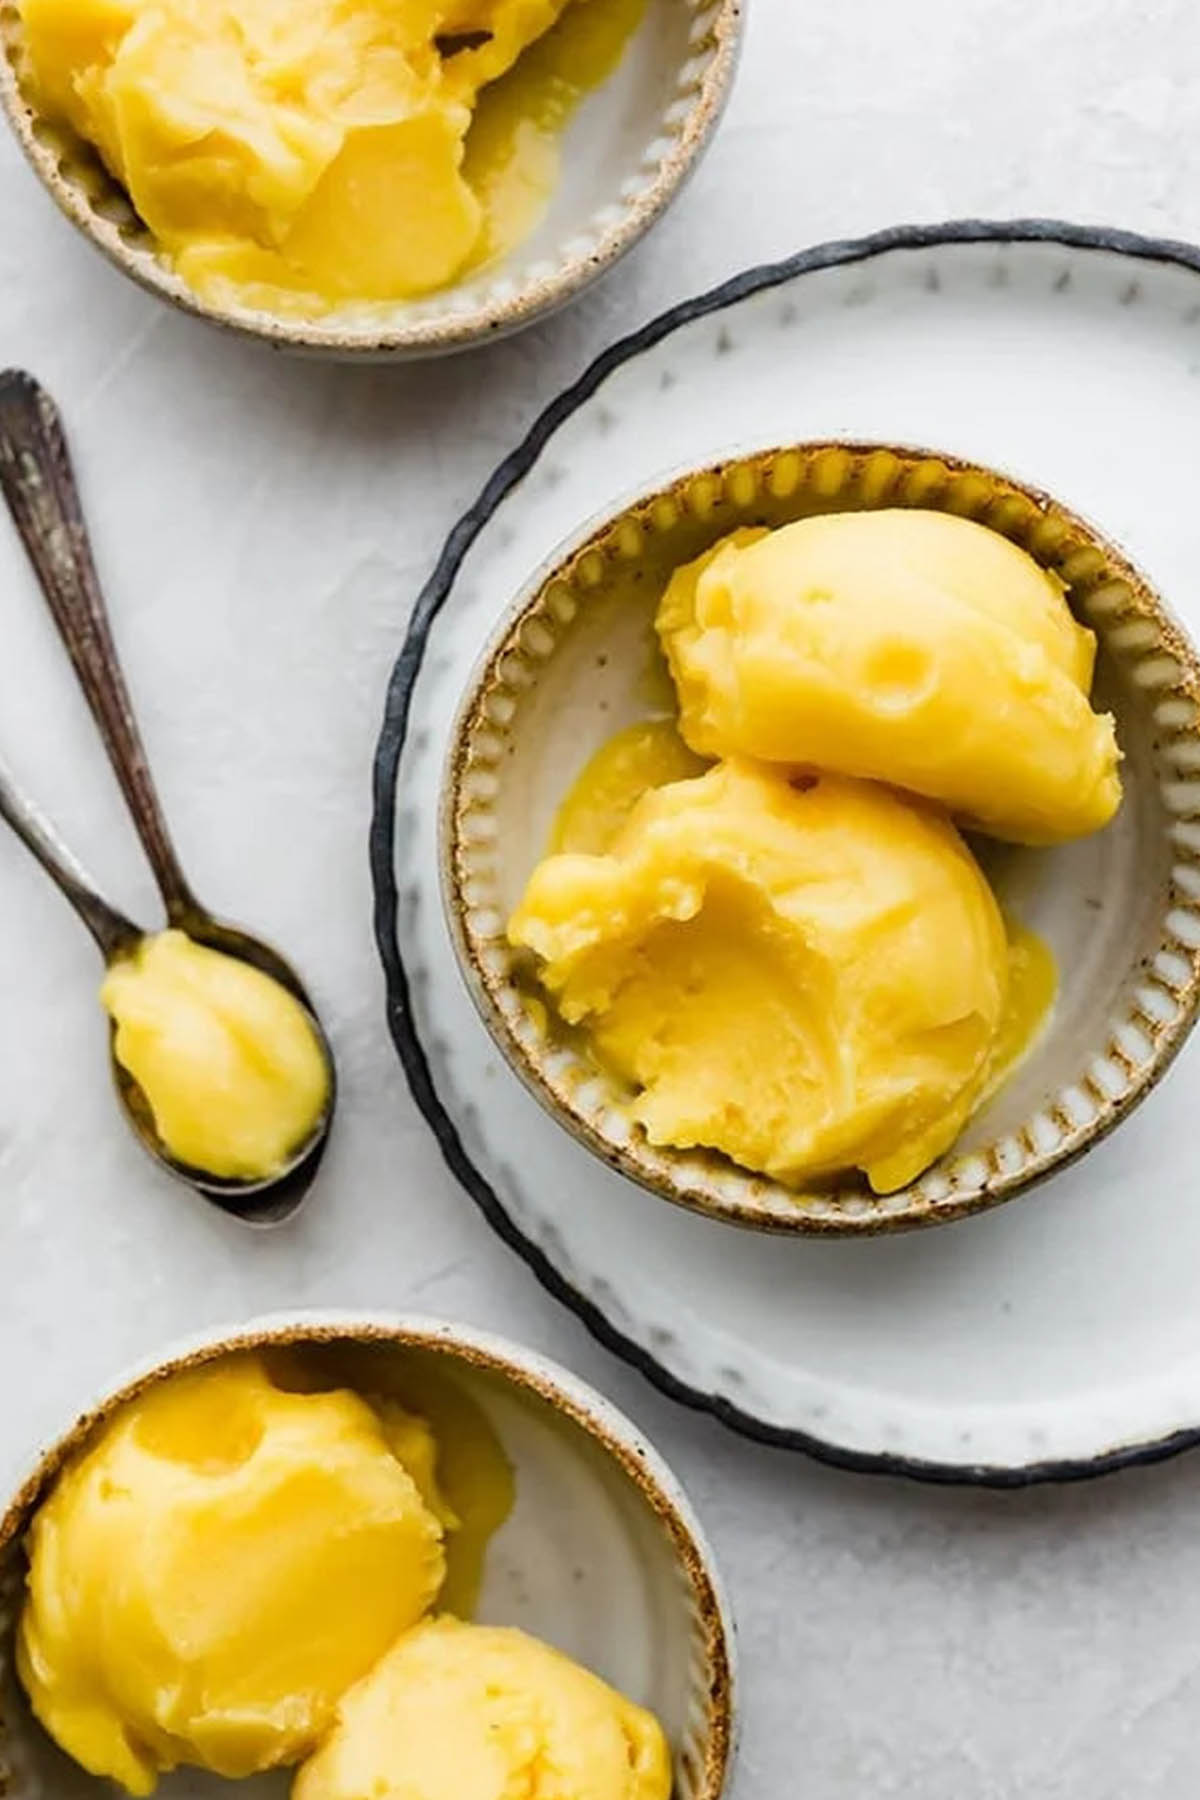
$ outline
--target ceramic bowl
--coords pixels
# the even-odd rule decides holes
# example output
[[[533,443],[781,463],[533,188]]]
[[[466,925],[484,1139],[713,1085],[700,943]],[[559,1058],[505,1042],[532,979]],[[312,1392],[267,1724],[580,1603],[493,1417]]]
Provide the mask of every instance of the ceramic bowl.
[[[452,937],[467,985],[498,1047],[538,1099],[583,1146],[652,1193],[713,1218],[761,1229],[813,1234],[863,1233],[936,1223],[984,1209],[1021,1191],[1076,1158],[1117,1123],[1161,1076],[1194,1020],[1200,988],[1200,835],[1179,815],[1193,800],[1200,763],[1200,662],[1185,635],[1123,553],[1053,499],[1003,475],[932,452],[884,445],[824,442],[760,452],[680,475],[583,530],[536,573],[505,617],[477,666],[451,738],[441,806],[441,882]],[[898,505],[937,508],[974,518],[1006,534],[1064,580],[1074,612],[1099,636],[1096,702],[1115,713],[1124,759],[1125,800],[1112,826],[1096,836],[1048,851],[988,846],[981,851],[1002,900],[1049,942],[1058,962],[1060,990],[1052,1020],[1024,1061],[943,1160],[902,1192],[879,1197],[857,1176],[801,1192],[747,1172],[715,1153],[654,1148],[629,1118],[629,1095],[543,1007],[529,1007],[535,971],[507,946],[503,928],[546,844],[554,814],[577,770],[616,730],[672,703],[651,622],[669,572],[739,524],[780,524],[812,513]]]
[[[518,330],[576,297],[640,238],[674,198],[711,138],[729,91],[741,41],[743,0],[650,0],[617,72],[584,102],[563,139],[561,177],[547,214],[532,236],[502,261],[437,294],[393,305],[347,305],[318,320],[295,319],[245,306],[211,302],[198,296],[176,275],[92,149],[58,124],[38,115],[26,74],[18,0],[0,0],[0,100],[24,152],[57,205],[112,262],[144,287],[187,312],[280,346],[333,356],[397,359],[450,352]]]
[[[180,1347],[137,1372],[95,1403],[47,1450],[0,1520],[0,1792],[9,1800],[86,1800],[109,1790],[60,1754],[33,1719],[13,1676],[11,1646],[24,1580],[23,1538],[33,1511],[65,1461],[114,1409],[155,1382],[233,1351],[267,1347],[301,1348],[338,1383],[386,1391],[390,1380],[428,1365],[450,1373],[484,1407],[515,1469],[515,1508],[489,1547],[478,1618],[521,1627],[565,1650],[659,1715],[674,1749],[677,1800],[716,1800],[725,1792],[733,1753],[734,1674],[732,1628],[710,1551],[678,1482],[632,1424],[589,1387],[535,1353],[472,1330],[416,1318],[303,1314],[260,1321]],[[187,1769],[164,1779],[159,1793],[208,1800],[233,1792],[227,1782]],[[238,1785],[249,1796],[287,1793],[287,1773]]]

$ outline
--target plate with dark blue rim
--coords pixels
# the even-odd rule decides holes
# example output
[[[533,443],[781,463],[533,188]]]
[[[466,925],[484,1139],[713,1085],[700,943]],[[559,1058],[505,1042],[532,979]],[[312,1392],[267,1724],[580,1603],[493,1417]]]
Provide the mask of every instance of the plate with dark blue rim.
[[[1127,551],[1194,635],[1200,632],[1194,445],[1200,440],[1200,249],[1117,231],[1026,220],[907,228],[811,249],[782,264],[751,270],[616,343],[550,405],[455,526],[419,599],[391,682],[377,755],[371,848],[377,938],[387,980],[390,1028],[411,1087],[449,1166],[502,1238],[527,1261],[549,1291],[665,1392],[753,1436],[857,1469],[999,1485],[1074,1478],[1165,1456],[1200,1440],[1200,1133],[1200,1038],[1188,1045],[1140,1110],[1086,1157],[1023,1200],[930,1232],[847,1241],[771,1237],[686,1213],[649,1194],[584,1150],[528,1093],[488,1035],[457,968],[438,878],[439,812],[453,722],[483,644],[531,577],[582,524],[671,471],[758,447],[814,440],[917,443],[1012,474],[1089,519]]]

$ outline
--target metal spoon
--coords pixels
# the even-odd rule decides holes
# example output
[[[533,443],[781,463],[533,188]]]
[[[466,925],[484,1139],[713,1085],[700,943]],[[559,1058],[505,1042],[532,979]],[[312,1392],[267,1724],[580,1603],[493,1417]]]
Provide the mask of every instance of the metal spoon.
[[[60,416],[52,399],[31,375],[13,370],[0,374],[0,485],[97,725],[162,896],[169,924],[200,943],[257,967],[288,990],[305,1006],[317,1035],[328,1073],[328,1101],[314,1132],[279,1173],[260,1180],[223,1179],[177,1161],[158,1138],[145,1095],[113,1056],[114,1077],[124,1111],[138,1138],[162,1167],[241,1220],[262,1224],[280,1222],[296,1209],[313,1181],[326,1145],[335,1107],[336,1075],[332,1049],[297,972],[270,946],[215,918],[196,899],[178,862],[152,778],[111,633]],[[63,891],[96,940],[107,961],[128,952],[145,933],[101,900],[82,870],[36,810],[6,777],[0,784],[0,812]]]

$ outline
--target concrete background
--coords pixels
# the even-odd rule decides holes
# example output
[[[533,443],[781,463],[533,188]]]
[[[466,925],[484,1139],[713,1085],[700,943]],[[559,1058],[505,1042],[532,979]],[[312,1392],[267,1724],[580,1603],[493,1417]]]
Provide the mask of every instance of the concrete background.
[[[447,1176],[407,1095],[385,1032],[366,860],[371,755],[389,667],[411,602],[449,523],[540,405],[613,334],[744,264],[897,221],[1043,213],[1187,237],[1200,234],[1200,14],[1188,0],[1058,0],[1052,5],[930,0],[918,11],[886,0],[753,0],[743,70],[723,131],[697,178],[657,232],[601,288],[557,321],[458,364],[379,372],[285,362],[175,317],[111,272],[54,212],[8,141],[0,141],[0,359],[36,369],[68,413],[128,668],[183,857],[209,902],[277,938],[310,976],[336,1034],[344,1083],[340,1127],[314,1204],[288,1233],[256,1240],[182,1198],[144,1165],[108,1099],[91,946],[15,844],[0,839],[0,1480],[10,1483],[38,1440],[126,1362],[186,1330],[295,1304],[414,1307],[484,1323],[538,1344],[599,1384],[644,1425],[687,1482],[719,1552],[742,1626],[744,1731],[739,1794],[759,1800],[838,1800],[867,1793],[919,1800],[1191,1795],[1200,1776],[1200,1459],[1065,1490],[994,1496],[850,1477],[744,1443],[672,1406],[594,1345],[493,1237]],[[0,744],[120,902],[152,919],[152,894],[78,697],[8,531],[0,531]]]

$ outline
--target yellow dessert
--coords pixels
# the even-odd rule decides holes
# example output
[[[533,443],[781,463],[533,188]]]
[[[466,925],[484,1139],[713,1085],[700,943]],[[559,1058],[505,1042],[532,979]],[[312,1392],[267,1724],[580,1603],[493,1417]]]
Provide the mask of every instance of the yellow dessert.
[[[527,81],[515,82],[522,54],[555,25],[568,0],[19,0],[34,87],[40,107],[93,144],[183,278],[208,299],[312,313],[349,301],[387,302],[427,293],[511,246],[537,222],[554,181],[556,138],[581,92],[613,65],[640,12],[641,0],[574,0],[581,24],[552,35]],[[485,107],[476,142],[471,127],[481,101]]]
[[[536,868],[508,929],[512,943],[535,953],[542,982],[565,1021],[585,1028],[596,1055],[635,1089],[633,1112],[653,1144],[717,1149],[747,1167],[792,1183],[858,1166],[879,1192],[900,1188],[950,1146],[985,1087],[1008,992],[1008,951],[1003,920],[982,872],[945,816],[875,785],[827,775],[799,780],[732,758],[696,779],[673,782],[643,796],[604,854],[552,854]]]
[[[177,1160],[219,1177],[258,1179],[276,1173],[312,1134],[328,1102],[328,1070],[313,1023],[302,1006],[284,987],[251,965],[198,944],[176,929],[143,939],[132,953],[110,966],[100,996],[115,1025],[115,1054],[146,1096],[160,1140]]]
[[[429,1621],[408,1634],[341,1703],[337,1723],[324,1745],[296,1776],[292,1800],[522,1800],[668,1800],[673,1776],[663,1734],[655,1719],[559,1652],[515,1630],[462,1624],[448,1617]]]
[[[482,229],[468,261],[471,269],[497,260],[529,237],[541,220],[559,181],[562,135],[582,100],[612,74],[645,11],[645,0],[573,0],[553,28],[526,49],[508,72],[479,92],[465,146],[462,175],[482,207]]]
[[[414,1478],[423,1499],[444,1527],[446,1572],[438,1597],[439,1609],[470,1618],[477,1603],[488,1543],[512,1511],[515,1495],[513,1469],[486,1412],[470,1392],[450,1378],[423,1364],[417,1377],[397,1381],[386,1396],[371,1391],[371,1401],[380,1414],[392,1450]]]
[[[646,791],[703,773],[704,762],[686,747],[673,720],[658,719],[638,722],[615,734],[594,754],[572,786],[556,816],[550,844],[551,851],[603,852],[609,848],[638,800]]]
[[[34,1518],[29,1541],[29,1593],[18,1633],[18,1667],[36,1714],[63,1749],[93,1774],[112,1777],[135,1795],[150,1794],[160,1773],[187,1762],[235,1777],[294,1762],[309,1752],[332,1723],[338,1700],[433,1603],[443,1578],[442,1526],[396,1453],[397,1436],[366,1401],[347,1391],[296,1393],[275,1385],[260,1360],[247,1355],[171,1378],[122,1408],[62,1475]]]
[[[1094,636],[1072,619],[1061,584],[1005,538],[973,522],[935,512],[888,510],[812,517],[777,530],[740,530],[673,576],[661,603],[657,624],[678,691],[682,736],[705,756],[739,755],[883,781],[944,803],[966,821],[1000,837],[1033,844],[1068,839],[1103,827],[1119,805],[1118,751],[1111,717],[1094,713],[1089,701],[1095,650]]]
[[[658,718],[641,721],[616,733],[587,761],[556,813],[547,853],[569,852],[600,853],[609,850],[636,804],[648,791],[703,772],[705,764],[684,745],[673,720]],[[987,1082],[979,1101],[993,1094],[1034,1047],[1052,1013],[1059,981],[1052,950],[1036,932],[1005,911],[1004,918],[1008,950],[1007,999],[992,1048]],[[530,995],[525,1004],[535,1008],[540,1004]]]

